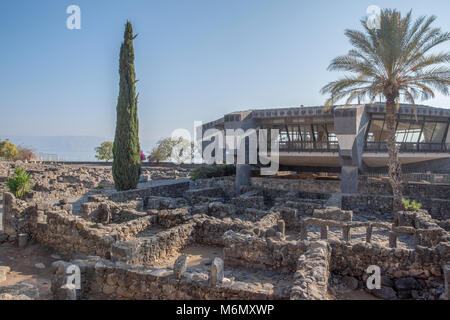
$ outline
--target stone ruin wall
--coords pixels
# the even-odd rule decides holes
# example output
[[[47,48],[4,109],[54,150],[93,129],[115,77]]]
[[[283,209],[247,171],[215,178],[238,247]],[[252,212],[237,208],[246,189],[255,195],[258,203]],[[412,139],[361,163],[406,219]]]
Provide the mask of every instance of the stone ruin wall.
[[[342,208],[345,210],[352,210],[356,213],[361,212],[365,212],[369,214],[390,215],[393,207],[392,189],[388,182],[380,182],[370,178],[361,178],[359,185],[360,194],[346,194],[342,196]],[[405,197],[418,201],[422,204],[422,208],[428,211],[434,219],[446,220],[450,219],[450,203],[449,184],[435,184],[416,182],[412,182],[405,185],[404,192]],[[316,180],[308,179],[298,180],[267,178],[251,177],[252,186],[259,186],[273,190],[278,190],[284,192],[301,191],[306,192],[305,198],[313,199],[314,194],[327,194],[340,192],[340,181]]]
[[[269,294],[263,291],[245,289],[240,282],[225,282],[210,286],[208,273],[186,271],[182,279],[176,279],[171,270],[167,270],[142,268],[118,262],[113,262],[95,257],[85,260],[77,260],[72,262],[80,266],[82,282],[80,291],[77,298],[82,298],[86,299],[93,296],[106,299],[129,299],[150,300],[159,299],[163,300],[170,299],[185,299],[206,300],[225,299],[248,300],[260,300],[289,299],[289,296],[280,296],[275,293]],[[55,276],[52,282],[52,289],[56,297],[67,299],[66,293],[61,291],[61,287],[68,281],[65,271],[69,263],[59,261],[55,266]]]
[[[231,211],[217,204],[204,206],[207,200],[226,196],[228,181],[224,188],[210,187],[188,191],[189,183],[181,183],[157,189],[119,193],[105,201],[127,201],[142,198],[165,206],[163,197],[184,197],[195,203],[191,211],[181,208],[163,209],[164,214],[154,214],[136,218],[132,211],[120,224],[105,225],[74,216],[61,205],[50,207],[38,203],[30,206],[8,193],[4,195],[4,224],[16,234],[24,234],[64,253],[82,253],[116,261],[79,262],[87,274],[83,292],[122,298],[195,298],[284,299],[325,299],[328,278],[330,272],[351,276],[363,281],[366,267],[371,264],[380,265],[384,275],[393,279],[409,277],[419,281],[448,281],[443,265],[450,263],[450,242],[445,232],[426,234],[414,249],[391,248],[369,243],[350,244],[343,241],[325,240],[313,242],[307,240],[287,241],[283,239],[284,228],[301,232],[305,222],[323,227],[323,223],[347,228],[351,222],[323,222],[312,214],[324,207],[327,196],[308,191],[304,196],[313,198],[303,203],[317,205],[313,207],[303,207],[302,201],[297,201],[287,192],[281,193],[286,198],[272,199],[277,206],[262,216],[256,208],[250,209],[249,216],[259,217],[255,221],[214,217],[220,210]],[[136,267],[177,252],[187,245],[194,243],[209,244],[223,246],[225,266],[238,266],[255,269],[270,269],[295,274],[290,296],[276,296],[244,289],[240,285],[225,283],[214,286],[208,285],[208,274],[187,274],[181,281],[160,270],[144,271]],[[281,194],[270,190],[261,196],[249,189],[247,195],[239,199],[231,199],[234,205],[239,205],[256,198],[258,208],[270,197],[266,194]],[[437,225],[429,225],[416,216],[411,223],[405,220],[402,231],[409,232],[415,228],[414,235],[420,234],[422,228],[437,229]],[[150,226],[158,224],[170,228],[151,237],[136,239],[136,235]],[[139,280],[146,284],[138,288]],[[370,203],[366,197],[361,202]],[[209,214],[194,213],[195,210]],[[92,203],[93,211],[98,209]],[[279,220],[285,221],[279,226]],[[283,207],[287,204],[293,207]]]

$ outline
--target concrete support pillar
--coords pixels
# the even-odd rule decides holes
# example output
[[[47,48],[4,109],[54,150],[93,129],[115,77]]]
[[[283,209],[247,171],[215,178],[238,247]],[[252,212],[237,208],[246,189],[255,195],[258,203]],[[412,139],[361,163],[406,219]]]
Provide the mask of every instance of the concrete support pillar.
[[[342,166],[341,171],[341,192],[344,193],[358,193],[358,167],[356,166]]]
[[[236,196],[240,196],[240,187],[243,186],[249,186],[250,184],[250,165],[242,164],[236,164],[236,171],[235,192]]]

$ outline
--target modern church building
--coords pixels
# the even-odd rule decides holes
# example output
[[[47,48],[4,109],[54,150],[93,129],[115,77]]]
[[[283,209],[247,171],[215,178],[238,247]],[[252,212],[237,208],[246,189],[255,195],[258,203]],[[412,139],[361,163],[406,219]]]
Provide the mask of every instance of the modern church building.
[[[342,192],[350,193],[357,192],[358,173],[387,171],[388,155],[386,142],[385,103],[376,103],[362,105],[336,106],[328,110],[321,106],[251,110],[227,114],[217,120],[203,124],[202,129],[203,133],[212,128],[224,131],[228,129],[279,129],[279,158],[280,170],[323,172],[341,172]],[[399,157],[404,170],[422,172],[450,172],[450,109],[446,109],[420,105],[415,106],[416,113],[412,105],[400,104],[397,113],[396,139],[399,146]],[[245,184],[248,179],[248,166],[238,166],[236,179]]]

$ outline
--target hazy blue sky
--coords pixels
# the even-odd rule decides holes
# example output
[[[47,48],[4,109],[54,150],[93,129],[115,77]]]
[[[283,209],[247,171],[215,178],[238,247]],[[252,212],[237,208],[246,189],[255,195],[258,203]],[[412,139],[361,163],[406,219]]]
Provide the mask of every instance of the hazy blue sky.
[[[37,1],[1,0],[0,8],[0,135],[84,135],[113,137],[115,125],[115,112],[118,90],[118,56],[125,22],[129,18],[139,36],[135,41],[136,70],[138,79],[140,130],[142,139],[154,139],[168,135],[176,128],[192,128],[194,120],[211,121],[228,112],[242,109],[324,104],[324,97],[319,94],[320,88],[329,81],[337,78],[340,74],[325,71],[332,57],[346,53],[350,46],[344,35],[345,28],[360,28],[359,21],[364,16],[369,5],[397,8],[404,12],[412,8],[415,16],[434,14],[438,16],[436,25],[450,31],[450,0],[444,0],[341,0],[337,1],[263,0],[130,0],[126,1],[98,0],[41,0]],[[66,25],[66,8],[73,3],[81,7],[81,30],[67,30]],[[450,108],[450,98],[440,96],[424,104]],[[448,45],[441,50],[450,50]]]

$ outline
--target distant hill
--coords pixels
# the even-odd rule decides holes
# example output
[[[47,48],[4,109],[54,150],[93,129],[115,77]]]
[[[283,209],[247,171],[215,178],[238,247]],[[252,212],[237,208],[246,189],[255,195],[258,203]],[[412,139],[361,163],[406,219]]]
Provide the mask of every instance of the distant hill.
[[[0,135],[0,140],[8,139],[12,143],[33,149],[36,154],[41,154],[45,159],[46,157],[53,158],[55,154],[58,158],[58,160],[73,161],[96,161],[95,154],[95,148],[100,145],[104,141],[112,141],[113,139],[109,138],[90,136],[20,136]],[[144,153],[147,153],[152,147],[155,141],[147,140],[141,141],[141,142]]]

